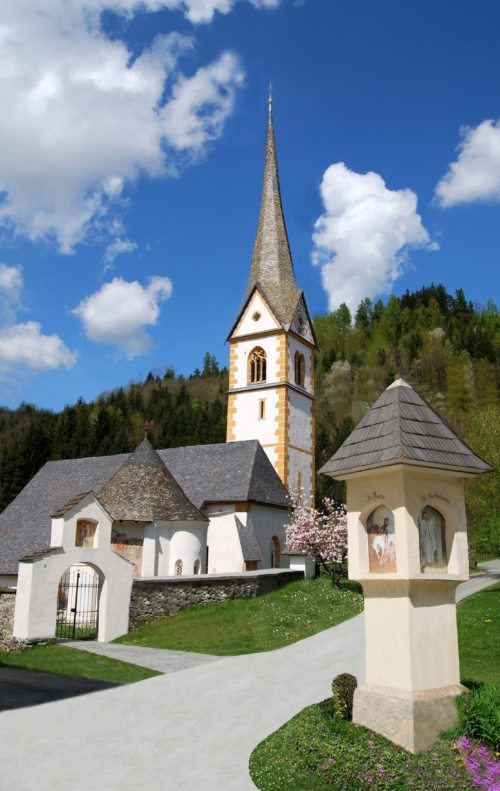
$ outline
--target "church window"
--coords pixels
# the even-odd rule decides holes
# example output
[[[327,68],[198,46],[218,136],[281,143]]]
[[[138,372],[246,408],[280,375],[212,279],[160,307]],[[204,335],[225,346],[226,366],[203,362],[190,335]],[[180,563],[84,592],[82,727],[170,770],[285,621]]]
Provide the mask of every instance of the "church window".
[[[181,561],[180,559],[176,561],[175,566],[175,576],[182,576],[183,565],[182,560]]]
[[[194,575],[196,575],[200,573],[200,561],[198,560],[196,560],[194,564],[194,567],[193,571]]]
[[[266,370],[266,354],[261,347],[255,347],[249,355],[248,366],[248,383],[252,383],[265,382],[267,373]]]
[[[304,388],[305,380],[305,360],[304,355],[297,351],[295,354],[295,383],[300,386]]]
[[[273,536],[271,540],[271,568],[279,568],[281,561],[281,547],[279,539],[277,536]]]
[[[265,418],[265,399],[259,399],[259,419],[261,420]]]

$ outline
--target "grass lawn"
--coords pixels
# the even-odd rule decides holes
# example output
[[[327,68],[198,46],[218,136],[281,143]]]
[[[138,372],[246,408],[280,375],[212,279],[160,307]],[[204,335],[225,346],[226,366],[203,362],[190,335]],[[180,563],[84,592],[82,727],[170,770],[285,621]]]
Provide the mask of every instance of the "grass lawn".
[[[474,785],[466,771],[458,750],[453,747],[457,733],[444,734],[436,745],[415,756],[368,730],[339,719],[334,713],[331,698],[321,703],[308,707],[261,743],[254,751],[250,759],[250,773],[254,782],[261,791],[319,791],[324,788],[339,791],[360,791],[372,786],[378,789],[405,789],[463,791],[474,788],[497,789],[497,785]],[[457,610],[462,678],[500,682],[500,620],[498,602],[500,594],[500,584],[478,593],[461,603]],[[500,774],[495,782],[500,782]]]
[[[500,681],[500,583],[478,593],[460,603],[457,608],[461,677],[465,679],[472,678],[479,681]]]
[[[127,684],[146,679],[160,674],[152,670],[68,647],[54,644],[34,645],[29,647],[17,654],[0,652],[0,666],[5,665],[62,674],[66,676],[98,679],[119,684]]]
[[[173,616],[154,620],[119,638],[116,642],[153,647],[221,655],[237,655],[276,649],[312,635],[337,624],[361,612],[363,607],[363,597],[355,584],[344,581],[340,590],[333,588],[330,580],[326,578],[293,582],[274,592],[252,599],[234,599],[215,604],[198,605],[185,609]]]

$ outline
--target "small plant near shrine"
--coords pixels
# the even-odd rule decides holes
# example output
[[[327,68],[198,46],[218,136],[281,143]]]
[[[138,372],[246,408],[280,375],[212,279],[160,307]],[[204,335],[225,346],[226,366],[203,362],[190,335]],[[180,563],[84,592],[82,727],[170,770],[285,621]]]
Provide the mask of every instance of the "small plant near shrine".
[[[347,721],[351,721],[353,712],[353,702],[354,692],[357,686],[357,681],[356,677],[348,673],[343,673],[334,678],[332,685],[332,698],[334,711],[338,716]]]

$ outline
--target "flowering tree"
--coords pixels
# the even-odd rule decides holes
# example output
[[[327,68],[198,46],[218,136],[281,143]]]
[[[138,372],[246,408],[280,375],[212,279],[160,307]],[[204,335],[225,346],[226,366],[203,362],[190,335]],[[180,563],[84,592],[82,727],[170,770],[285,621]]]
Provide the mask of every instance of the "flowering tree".
[[[315,558],[317,562],[332,579],[332,584],[340,588],[340,578],[347,574],[347,517],[345,507],[328,498],[323,498],[321,511],[309,504],[305,503],[298,496],[292,499],[292,516],[291,523],[285,526],[287,550],[294,552],[303,553]]]

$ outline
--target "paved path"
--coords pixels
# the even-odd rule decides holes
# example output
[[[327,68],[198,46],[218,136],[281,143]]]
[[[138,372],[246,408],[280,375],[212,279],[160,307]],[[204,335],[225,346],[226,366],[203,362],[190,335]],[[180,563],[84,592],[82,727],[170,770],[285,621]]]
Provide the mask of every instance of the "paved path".
[[[63,675],[10,666],[0,666],[0,711],[28,707],[55,700],[87,694],[94,691],[115,688],[116,684],[100,680],[87,678],[71,678]]]
[[[109,643],[100,643],[84,641],[60,641],[64,645],[81,650],[138,665],[165,673],[170,673],[222,659],[221,657],[205,654],[142,647],[138,646]]]
[[[359,615],[336,627],[277,651],[237,657],[227,657],[119,688],[22,710],[6,712],[0,715],[0,791],[171,791],[243,791],[254,788],[248,773],[248,760],[253,747],[304,707],[329,695],[332,678],[342,671],[352,672],[361,682],[364,678],[363,616]],[[483,587],[496,580],[482,578]],[[466,584],[475,587],[478,579]]]

